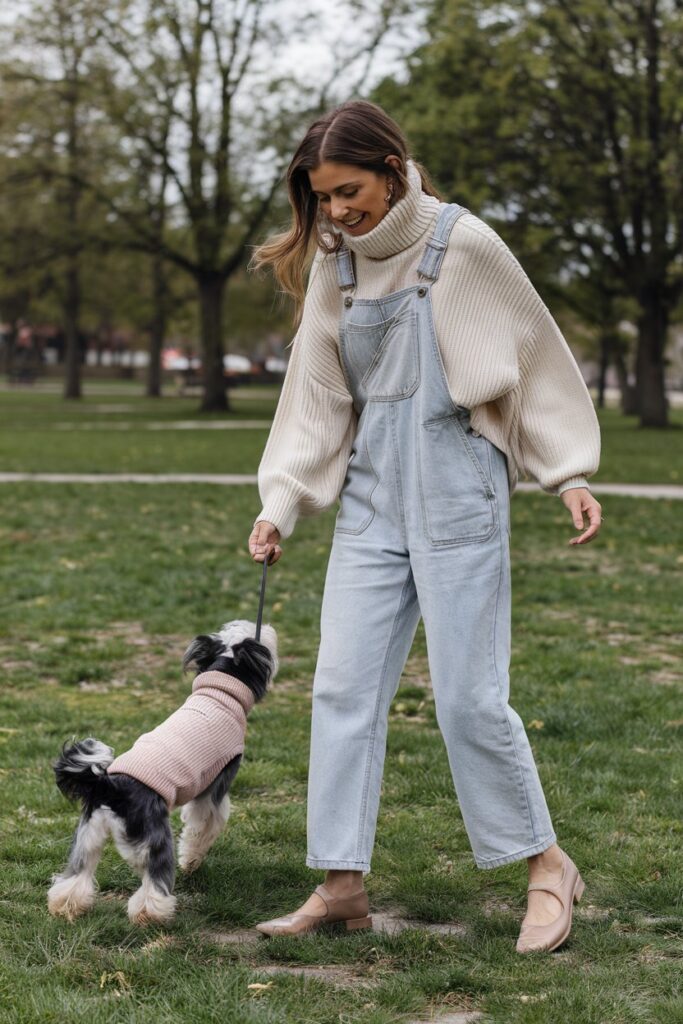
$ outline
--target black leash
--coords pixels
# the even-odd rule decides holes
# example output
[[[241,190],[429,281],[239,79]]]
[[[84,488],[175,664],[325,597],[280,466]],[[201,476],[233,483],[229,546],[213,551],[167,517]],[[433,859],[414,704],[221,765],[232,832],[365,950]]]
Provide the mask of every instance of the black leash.
[[[265,593],[266,577],[269,558],[271,556],[267,555],[264,559],[258,611],[256,625],[256,630],[255,637],[256,641],[260,641],[261,628]]]

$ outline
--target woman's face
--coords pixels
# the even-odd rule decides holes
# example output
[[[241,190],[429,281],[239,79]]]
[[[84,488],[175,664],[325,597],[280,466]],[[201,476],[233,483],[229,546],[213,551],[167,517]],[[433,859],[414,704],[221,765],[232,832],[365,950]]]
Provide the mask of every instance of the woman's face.
[[[351,235],[357,236],[367,233],[376,226],[388,211],[389,207],[385,200],[393,176],[378,174],[351,164],[344,164],[328,161],[308,172],[311,189],[318,199],[320,207],[335,226]],[[400,168],[400,158],[389,155],[386,162]]]

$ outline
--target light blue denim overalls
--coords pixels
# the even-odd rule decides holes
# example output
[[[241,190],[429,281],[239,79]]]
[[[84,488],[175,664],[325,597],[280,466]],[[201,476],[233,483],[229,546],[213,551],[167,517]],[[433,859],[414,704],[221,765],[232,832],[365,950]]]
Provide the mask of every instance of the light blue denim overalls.
[[[464,207],[442,203],[433,235],[426,244],[415,284],[378,299],[354,299],[355,278],[351,253],[345,245],[336,253],[338,282],[344,296],[340,326],[340,359],[359,420],[341,496],[321,609],[321,642],[314,681],[308,799],[308,867],[369,871],[380,797],[389,710],[422,614],[438,723],[444,739],[457,795],[477,866],[494,867],[538,853],[554,843],[555,837],[529,743],[519,716],[508,704],[510,643],[509,488],[505,453],[471,429],[469,411],[451,399],[435,333],[431,300],[451,231]]]

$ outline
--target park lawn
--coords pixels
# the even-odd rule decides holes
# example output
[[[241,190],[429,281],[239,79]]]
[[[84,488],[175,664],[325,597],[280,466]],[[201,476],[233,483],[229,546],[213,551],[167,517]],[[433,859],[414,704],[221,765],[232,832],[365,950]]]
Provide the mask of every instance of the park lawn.
[[[101,893],[93,913],[71,925],[49,918],[44,901],[50,877],[65,861],[77,813],[55,789],[49,764],[66,738],[94,734],[120,750],[174,709],[189,691],[178,664],[189,638],[229,618],[255,616],[260,570],[246,554],[246,538],[259,503],[255,487],[4,485],[0,538],[1,647],[5,673],[0,712],[0,1019],[8,1024],[226,1022],[238,1024],[387,1024],[460,1009],[481,1009],[496,1024],[679,1024],[683,1017],[683,903],[681,895],[681,604],[681,504],[606,498],[606,529],[599,541],[580,550],[566,546],[573,531],[559,502],[541,493],[513,496],[513,635],[512,702],[527,725],[559,839],[579,865],[587,886],[570,941],[559,953],[519,957],[513,949],[524,905],[525,864],[483,872],[474,867],[454,795],[430,691],[424,636],[420,627],[391,715],[386,769],[373,867],[367,881],[373,911],[395,911],[415,925],[395,936],[377,933],[237,943],[226,941],[232,932],[295,907],[324,874],[305,868],[305,808],[311,682],[318,640],[319,610],[334,513],[301,522],[269,576],[266,616],[279,630],[282,665],[272,691],[250,718],[245,761],[234,785],[232,820],[196,876],[178,878],[179,915],[171,928],[131,928],[124,905],[137,883],[127,866],[109,849],[98,872]],[[293,967],[327,967],[327,976],[305,977],[283,971]],[[188,441],[164,434],[170,458]],[[450,934],[428,929],[436,922],[455,926]]]
[[[166,397],[156,400],[144,398],[133,386],[112,388],[111,393],[89,393],[87,380],[83,400],[66,402],[58,394],[26,390],[0,393],[0,472],[72,472],[77,473],[132,472],[255,473],[268,433],[268,425],[277,404],[278,388],[244,387],[229,392],[232,408],[230,414],[199,414],[197,398]],[[600,411],[603,447],[601,465],[594,482],[683,484],[683,410],[671,411],[672,427],[665,431],[639,428],[636,417],[623,417],[614,408]],[[246,429],[223,430],[215,427],[233,420],[246,425]],[[201,428],[187,430],[188,423]]]

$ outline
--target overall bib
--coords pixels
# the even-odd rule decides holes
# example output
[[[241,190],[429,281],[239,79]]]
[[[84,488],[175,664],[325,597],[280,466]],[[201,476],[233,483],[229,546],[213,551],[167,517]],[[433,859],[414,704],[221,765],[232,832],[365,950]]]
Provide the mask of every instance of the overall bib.
[[[442,203],[433,235],[426,244],[415,284],[378,299],[354,299],[355,279],[351,253],[345,245],[336,253],[338,282],[344,296],[340,326],[340,359],[358,419],[332,543],[321,610],[321,641],[314,680],[307,816],[309,867],[369,871],[379,805],[389,710],[422,615],[437,719],[445,744],[457,796],[477,866],[494,867],[543,851],[556,840],[523,723],[508,703],[510,644],[509,488],[505,453],[470,428],[470,411],[452,400],[435,334],[431,300],[451,230],[465,208]]]

